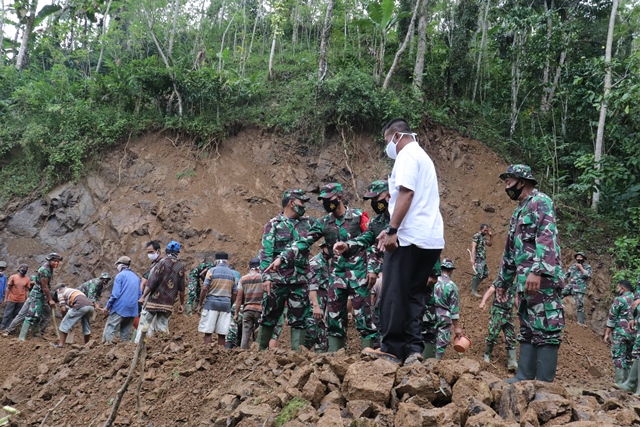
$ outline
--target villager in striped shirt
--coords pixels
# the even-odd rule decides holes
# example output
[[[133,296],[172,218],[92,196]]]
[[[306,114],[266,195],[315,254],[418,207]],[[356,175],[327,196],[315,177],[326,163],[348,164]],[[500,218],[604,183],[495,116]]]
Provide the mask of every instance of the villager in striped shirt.
[[[250,340],[253,338],[254,331],[258,328],[258,322],[261,315],[263,294],[262,279],[261,275],[259,271],[260,262],[259,258],[252,258],[249,264],[250,269],[249,273],[241,278],[238,288],[238,293],[236,301],[236,311],[233,320],[238,321],[239,314],[242,306],[242,335],[241,348],[248,349]]]

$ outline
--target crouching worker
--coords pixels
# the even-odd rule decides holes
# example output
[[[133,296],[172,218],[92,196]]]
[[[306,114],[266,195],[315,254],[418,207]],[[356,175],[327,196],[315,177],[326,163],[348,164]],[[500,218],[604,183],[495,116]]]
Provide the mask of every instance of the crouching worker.
[[[59,349],[63,347],[72,328],[80,320],[85,343],[89,342],[91,335],[91,320],[95,310],[93,302],[82,292],[76,289],[66,287],[66,285],[61,284],[52,295],[52,299],[60,306],[62,311],[66,313],[59,327],[60,335],[60,341],[53,346]]]

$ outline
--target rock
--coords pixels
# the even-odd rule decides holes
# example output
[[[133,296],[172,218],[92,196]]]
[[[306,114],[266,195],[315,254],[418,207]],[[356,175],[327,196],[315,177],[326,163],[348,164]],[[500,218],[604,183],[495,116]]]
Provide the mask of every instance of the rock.
[[[435,372],[446,380],[449,385],[453,386],[460,376],[465,373],[470,373],[476,376],[480,371],[480,363],[471,359],[466,358],[458,360],[439,360],[434,366]]]
[[[463,374],[456,382],[452,390],[452,402],[456,404],[459,408],[465,407],[470,397],[478,400],[484,404],[490,406],[493,402],[493,394],[492,394],[488,384],[484,381],[480,380],[469,374]]]
[[[412,376],[401,378],[399,371],[396,377],[397,386],[395,388],[396,393],[400,398],[404,394],[411,396],[418,396],[430,402],[434,401],[440,388],[440,379],[437,375],[426,372],[422,369],[420,369],[408,374]]]
[[[490,205],[486,205],[484,208],[485,212],[491,213],[495,213],[496,212],[496,208],[495,207]]]
[[[296,419],[294,419],[283,424],[282,427],[306,427],[306,424]]]
[[[351,415],[354,419],[358,419],[362,417],[368,417],[372,410],[373,406],[371,401],[363,400],[354,400],[347,402],[347,409]]]
[[[440,408],[425,409],[410,403],[400,403],[395,419],[395,426],[400,427],[421,427],[436,426],[441,427],[456,426],[460,426],[460,417],[457,408],[453,403]]]
[[[318,427],[334,427],[343,425],[342,417],[341,416],[340,409],[334,405],[329,406],[323,413],[323,414],[318,421],[316,425]]]
[[[37,369],[39,374],[43,375],[48,373],[49,372],[49,368],[47,364],[42,363],[40,364],[39,364]]]
[[[610,423],[606,423],[591,421],[577,421],[575,422],[571,422],[564,425],[564,427],[614,427],[614,424]]]
[[[614,398],[609,398],[601,405],[601,409],[604,411],[611,411],[620,408],[624,407],[624,406],[618,399]]]
[[[312,373],[309,378],[307,382],[302,390],[302,394],[303,398],[309,401],[316,407],[320,404],[325,394],[326,389],[325,385],[321,382],[316,374]]]
[[[40,218],[46,216],[47,213],[45,208],[41,201],[34,201],[21,210],[15,213],[9,221],[7,227],[8,231],[18,236],[34,238],[38,233],[39,229],[38,225]]]
[[[461,414],[461,421],[464,425],[468,418],[484,413],[489,414],[493,419],[497,416],[496,412],[489,406],[478,399],[474,397],[468,397],[466,406]]]
[[[344,407],[345,403],[345,400],[340,391],[336,390],[332,391],[324,397],[321,401],[321,405],[331,404],[335,404],[339,406],[340,407]]]
[[[20,383],[21,382],[20,378],[17,373],[15,373],[11,375],[3,382],[2,389],[9,391],[16,385]]]
[[[374,420],[367,418],[362,417],[364,418],[359,418],[351,422],[352,423],[348,426],[351,427],[379,427],[379,424]]]
[[[218,403],[218,408],[221,409],[225,409],[229,411],[233,411],[235,409],[240,405],[240,401],[238,397],[235,395],[231,394],[227,394],[221,397]]]
[[[624,426],[637,425],[640,421],[640,419],[634,410],[624,408],[615,412],[615,418],[620,424]]]
[[[255,417],[260,419],[265,420],[273,416],[273,412],[271,408],[266,404],[262,404],[254,405],[252,400],[246,400],[236,408],[232,415],[235,419],[239,420],[246,417]]]
[[[86,349],[92,349],[96,347],[98,343],[97,342],[95,339],[92,339],[85,343],[84,346]]]
[[[521,416],[525,413],[529,403],[535,396],[535,386],[533,382],[529,381],[522,381],[510,385],[504,389],[499,406],[499,415],[504,419],[508,421],[520,421]]]
[[[520,427],[520,423],[514,422],[510,423],[500,418],[494,414],[493,416],[488,412],[483,412],[472,416],[467,419],[464,425],[466,427]]]
[[[321,381],[328,384],[340,385],[340,380],[336,374],[330,369],[326,369],[321,372],[319,377],[320,381]]]
[[[392,362],[382,359],[378,359],[373,362],[358,362],[351,365],[346,374],[341,389],[341,391],[347,400],[368,400],[379,403],[384,404],[388,401],[394,382],[396,373],[398,366]]]
[[[552,419],[567,413],[571,413],[571,404],[568,400],[561,396],[543,391],[541,391],[536,393],[534,400],[529,403],[529,410],[534,411],[537,415],[538,420],[542,423],[546,423]]]
[[[300,367],[296,368],[289,380],[289,386],[299,389],[305,384],[314,370],[311,365],[300,366]]]
[[[69,363],[77,357],[79,356],[79,350],[75,349],[68,351],[65,355],[63,360],[63,364],[67,364]]]
[[[355,361],[355,359],[350,357],[346,358],[339,357],[341,352],[337,352],[333,357],[329,358],[329,365],[331,369],[340,380],[343,381],[348,369]]]

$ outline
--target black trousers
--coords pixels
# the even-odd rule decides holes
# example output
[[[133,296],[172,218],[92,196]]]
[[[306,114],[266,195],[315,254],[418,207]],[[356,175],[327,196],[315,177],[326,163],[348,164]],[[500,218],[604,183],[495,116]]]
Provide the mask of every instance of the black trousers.
[[[422,249],[412,245],[399,248],[392,252],[385,252],[383,268],[383,281],[380,305],[381,339],[381,351],[390,353],[403,360],[412,353],[422,353],[424,346],[422,338],[422,319],[425,308],[425,289],[429,275],[440,255],[442,249]]]

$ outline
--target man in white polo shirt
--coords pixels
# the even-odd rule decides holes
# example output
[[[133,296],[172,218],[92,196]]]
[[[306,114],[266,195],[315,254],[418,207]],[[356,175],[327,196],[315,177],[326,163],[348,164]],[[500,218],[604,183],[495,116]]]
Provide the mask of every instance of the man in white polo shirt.
[[[389,207],[391,218],[389,227],[378,236],[378,248],[385,251],[383,270],[383,283],[380,302],[381,344],[380,350],[365,349],[367,354],[407,365],[420,362],[424,345],[421,334],[422,316],[425,309],[425,289],[430,272],[437,261],[444,246],[443,220],[439,209],[439,191],[434,163],[416,140],[407,122],[403,119],[393,119],[383,129],[387,155],[396,161],[389,179],[390,202]]]

